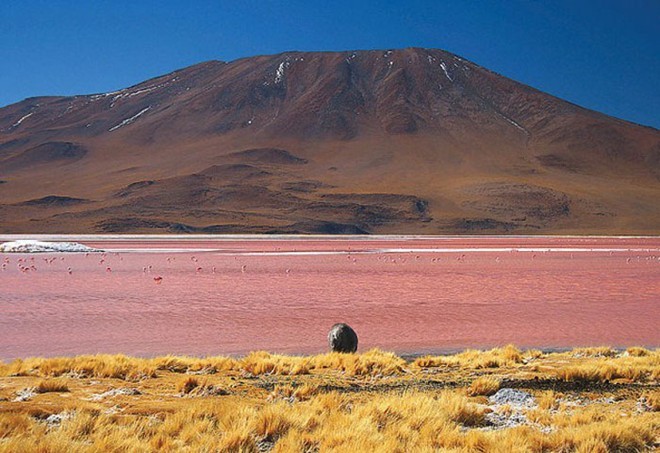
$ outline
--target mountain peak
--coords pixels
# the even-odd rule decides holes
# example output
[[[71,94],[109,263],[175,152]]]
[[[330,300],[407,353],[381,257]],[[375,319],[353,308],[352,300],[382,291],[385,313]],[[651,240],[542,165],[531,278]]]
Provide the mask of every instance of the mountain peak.
[[[0,207],[8,231],[54,232],[76,227],[80,231],[182,231],[291,232],[360,231],[376,233],[535,232],[656,232],[659,219],[660,136],[656,129],[641,127],[582,108],[506,78],[445,50],[415,48],[329,52],[287,52],[235,60],[202,62],[118,91],[83,96],[34,98],[0,109],[0,189],[5,205]],[[77,205],[37,205],[20,203],[51,196],[89,199]]]

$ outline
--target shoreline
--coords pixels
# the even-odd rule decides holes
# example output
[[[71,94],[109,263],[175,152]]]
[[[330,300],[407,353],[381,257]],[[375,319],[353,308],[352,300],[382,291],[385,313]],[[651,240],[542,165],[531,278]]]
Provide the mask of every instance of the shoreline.
[[[318,356],[328,353],[327,351],[305,352],[298,352],[276,351],[258,349],[237,353],[201,354],[171,353],[166,352],[149,354],[139,354],[120,352],[90,352],[67,354],[41,355],[33,355],[13,357],[0,357],[0,364],[6,364],[19,360],[39,360],[72,359],[83,356],[122,356],[139,360],[151,360],[166,357],[174,357],[197,360],[201,360],[220,357],[239,361],[253,354],[264,354],[302,359]],[[497,346],[470,347],[438,349],[431,349],[414,352],[399,351],[374,347],[365,351],[359,350],[356,354],[362,354],[368,351],[375,350],[382,351],[397,357],[409,363],[423,357],[431,356],[440,357],[450,357],[469,352],[482,353],[512,345],[501,345]],[[554,347],[515,346],[523,352],[537,351],[547,355],[568,353],[572,351],[586,349],[606,349],[621,354],[632,348],[640,348],[652,351],[660,350],[660,344],[652,345],[635,344],[628,346],[612,346],[601,344],[603,345]]]
[[[511,345],[486,351],[467,351],[451,356],[426,356],[410,361],[378,349],[356,354],[329,353],[302,357],[255,352],[240,359],[221,357],[197,358],[169,356],[144,359],[115,355],[23,360],[0,365],[0,452],[27,451],[248,451],[434,451],[438,450],[483,451],[652,451],[660,446],[660,351],[634,347],[622,352],[607,348],[580,348],[557,354],[532,350],[522,351]]]
[[[660,239],[660,234],[656,235],[533,235],[422,235],[320,235],[255,234],[124,234],[29,234],[0,234],[0,241],[11,241],[23,239],[48,240],[58,240],[76,238],[80,240],[165,240],[189,240],[193,241],[200,240],[235,240],[258,241],[281,240],[304,240],[308,239],[334,241],[409,240],[449,240],[486,239],[616,239]]]

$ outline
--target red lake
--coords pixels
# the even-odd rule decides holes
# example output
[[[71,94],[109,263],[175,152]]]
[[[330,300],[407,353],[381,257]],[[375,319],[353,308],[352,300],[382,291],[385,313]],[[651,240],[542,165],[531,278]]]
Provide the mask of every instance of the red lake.
[[[348,322],[359,335],[359,351],[375,347],[402,353],[446,352],[470,347],[485,348],[512,343],[521,347],[558,348],[595,345],[660,347],[660,238],[570,237],[245,237],[132,236],[124,237],[68,236],[37,239],[73,241],[103,249],[105,253],[0,253],[0,355],[0,359],[96,353],[121,353],[143,356],[170,354],[205,355],[243,354],[255,350],[292,353],[315,353],[327,350],[326,333],[335,322]],[[3,236],[0,241],[17,239]]]

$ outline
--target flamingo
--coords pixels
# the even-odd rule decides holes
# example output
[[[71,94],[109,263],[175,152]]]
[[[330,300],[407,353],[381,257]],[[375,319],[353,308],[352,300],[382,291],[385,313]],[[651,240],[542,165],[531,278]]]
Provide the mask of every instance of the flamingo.
[[[152,279],[154,280],[156,284],[161,284],[161,283],[163,279],[163,277],[161,276],[157,276]]]
[[[73,268],[69,267],[67,269],[68,274],[71,275],[72,273],[72,269]]]

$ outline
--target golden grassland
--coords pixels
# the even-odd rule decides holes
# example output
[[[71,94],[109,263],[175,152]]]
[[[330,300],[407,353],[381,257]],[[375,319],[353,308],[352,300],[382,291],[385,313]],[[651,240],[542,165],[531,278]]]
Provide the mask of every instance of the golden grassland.
[[[135,358],[118,355],[104,355],[52,358],[32,358],[0,364],[0,452],[195,451],[298,451],[380,451],[395,452],[428,451],[563,452],[652,451],[660,448],[660,350],[633,348],[621,352],[608,348],[583,348],[565,352],[522,351],[512,346],[485,351],[470,350],[450,356],[427,356],[409,360],[376,349],[358,355],[333,353],[301,357],[255,352],[241,358],[217,357],[181,357]],[[497,404],[488,398],[502,388],[525,391],[535,399],[531,405]]]

